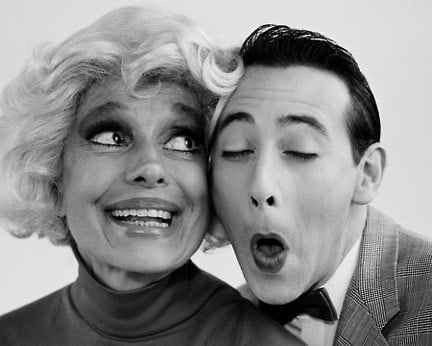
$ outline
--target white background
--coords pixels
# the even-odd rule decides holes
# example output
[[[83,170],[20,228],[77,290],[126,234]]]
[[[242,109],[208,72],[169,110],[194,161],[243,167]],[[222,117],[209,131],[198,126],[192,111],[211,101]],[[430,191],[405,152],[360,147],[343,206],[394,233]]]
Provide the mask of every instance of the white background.
[[[428,0],[390,0],[336,1],[246,0],[236,1],[214,0],[156,0],[152,2],[172,10],[182,12],[198,21],[209,33],[218,39],[234,44],[240,44],[245,37],[258,26],[265,23],[276,23],[318,31],[332,38],[352,52],[358,61],[374,92],[380,109],[382,122],[382,142],[388,152],[388,164],[381,190],[373,205],[397,220],[400,224],[432,239],[432,156],[431,152],[432,128],[432,2]],[[0,5],[0,88],[17,74],[29,56],[35,44],[42,41],[59,41],[92,22],[109,10],[120,6],[139,3],[135,1],[105,0],[37,0],[1,0]],[[52,246],[48,241],[30,238],[26,240],[15,239],[0,229],[0,314],[20,306],[57,289],[74,280],[76,273],[76,264],[68,248]],[[199,253],[193,257],[198,265],[236,286],[244,282],[230,247],[210,254]]]

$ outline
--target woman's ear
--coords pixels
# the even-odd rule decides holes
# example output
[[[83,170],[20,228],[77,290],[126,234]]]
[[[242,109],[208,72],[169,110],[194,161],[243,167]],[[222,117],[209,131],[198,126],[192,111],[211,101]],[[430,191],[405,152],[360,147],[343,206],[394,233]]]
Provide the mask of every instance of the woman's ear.
[[[385,150],[381,147],[380,143],[375,143],[368,147],[368,148],[363,155],[357,167],[357,177],[353,200],[354,203],[362,205],[370,203],[375,198],[382,180],[383,175],[386,163],[386,155]]]
[[[224,228],[213,208],[211,208],[210,219],[209,227],[205,237],[204,251],[207,251],[216,248],[225,246],[231,243],[228,238]]]
[[[63,190],[61,188],[57,188],[58,198],[57,203],[56,203],[58,207],[58,212],[60,217],[66,217],[66,211],[63,194]]]
[[[61,201],[60,200],[58,209],[59,213],[59,216],[64,217],[66,217],[66,213],[63,201]]]

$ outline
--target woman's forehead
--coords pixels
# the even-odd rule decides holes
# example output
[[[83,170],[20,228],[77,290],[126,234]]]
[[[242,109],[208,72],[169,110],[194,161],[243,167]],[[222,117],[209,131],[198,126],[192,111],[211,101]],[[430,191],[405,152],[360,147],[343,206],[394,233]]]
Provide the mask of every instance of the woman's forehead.
[[[176,84],[170,83],[155,83],[144,86],[132,96],[122,79],[110,80],[96,84],[90,88],[84,97],[78,109],[78,118],[91,112],[95,109],[102,108],[111,110],[117,108],[127,108],[131,101],[142,99],[149,99],[156,95],[164,95],[169,97],[173,104],[182,104],[182,109],[186,109],[200,114],[200,108],[194,95],[185,88]]]

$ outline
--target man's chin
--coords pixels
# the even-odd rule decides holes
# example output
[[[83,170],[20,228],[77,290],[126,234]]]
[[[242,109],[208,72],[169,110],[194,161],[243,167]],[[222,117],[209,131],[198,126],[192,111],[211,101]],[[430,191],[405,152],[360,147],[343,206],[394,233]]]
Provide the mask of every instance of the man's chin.
[[[294,297],[286,295],[274,296],[270,294],[271,295],[266,294],[268,295],[262,295],[262,298],[258,297],[259,300],[265,303],[273,305],[283,305],[288,303],[296,299],[298,297]]]
[[[292,287],[290,288],[289,284],[283,283],[278,284],[273,281],[271,282],[265,282],[261,281],[256,281],[252,284],[249,287],[253,295],[259,300],[265,303],[275,305],[280,305],[288,303],[296,299],[302,292],[297,288]]]

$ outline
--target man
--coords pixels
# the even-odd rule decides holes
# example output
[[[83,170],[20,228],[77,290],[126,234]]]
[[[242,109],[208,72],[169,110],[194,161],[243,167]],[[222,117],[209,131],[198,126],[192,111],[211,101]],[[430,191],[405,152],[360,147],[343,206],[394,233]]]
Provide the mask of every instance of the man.
[[[351,54],[331,40],[317,33],[273,25],[264,25],[251,34],[239,51],[245,66],[245,73],[233,94],[221,106],[222,112],[217,120],[211,143],[212,185],[216,211],[229,236],[250,289],[259,300],[263,309],[311,345],[341,345],[432,344],[432,243],[407,232],[381,213],[368,205],[374,198],[380,185],[385,165],[385,152],[380,143],[380,121],[376,102],[368,84]]]

